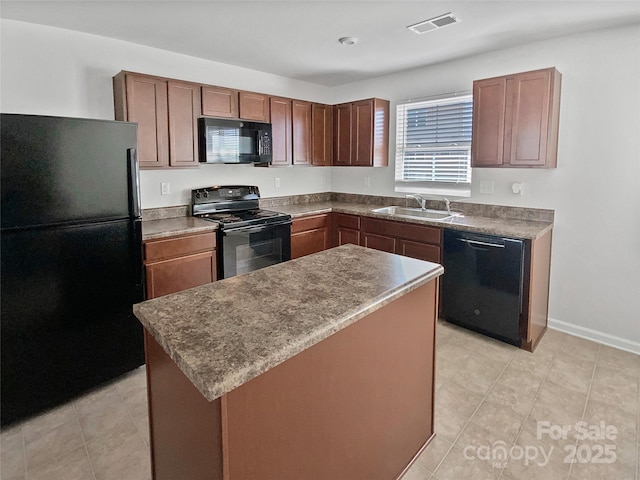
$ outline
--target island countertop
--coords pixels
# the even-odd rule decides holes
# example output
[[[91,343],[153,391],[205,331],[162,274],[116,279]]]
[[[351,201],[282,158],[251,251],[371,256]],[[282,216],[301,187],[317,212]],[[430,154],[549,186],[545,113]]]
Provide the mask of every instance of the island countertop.
[[[144,326],[206,399],[211,401],[256,377],[405,294],[431,281],[444,272],[441,265],[352,245],[344,245],[319,253],[134,305],[134,312]]]

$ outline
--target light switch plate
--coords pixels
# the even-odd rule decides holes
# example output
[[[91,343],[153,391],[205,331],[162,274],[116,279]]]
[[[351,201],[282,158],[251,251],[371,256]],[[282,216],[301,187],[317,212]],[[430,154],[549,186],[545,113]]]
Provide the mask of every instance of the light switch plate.
[[[161,194],[164,195],[169,195],[170,193],[170,183],[166,182],[167,183],[163,182],[162,184],[161,182]]]
[[[281,181],[279,177],[275,177],[274,180],[274,187],[276,188],[280,188],[281,184]]]

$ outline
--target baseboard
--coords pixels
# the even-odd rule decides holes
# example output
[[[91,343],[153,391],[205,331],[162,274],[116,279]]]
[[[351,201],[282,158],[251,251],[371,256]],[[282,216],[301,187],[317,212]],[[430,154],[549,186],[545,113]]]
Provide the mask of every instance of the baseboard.
[[[616,348],[640,355],[640,342],[636,342],[595,330],[551,318],[548,318],[548,328],[556,330]]]

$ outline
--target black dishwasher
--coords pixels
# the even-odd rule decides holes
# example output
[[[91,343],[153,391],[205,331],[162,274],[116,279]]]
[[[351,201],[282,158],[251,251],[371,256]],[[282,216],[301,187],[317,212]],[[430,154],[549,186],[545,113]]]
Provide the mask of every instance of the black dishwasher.
[[[441,316],[452,323],[472,329],[515,345],[520,345],[520,317],[522,305],[525,248],[522,240],[499,237],[445,229],[443,245],[443,263],[445,270],[442,280],[442,301]]]

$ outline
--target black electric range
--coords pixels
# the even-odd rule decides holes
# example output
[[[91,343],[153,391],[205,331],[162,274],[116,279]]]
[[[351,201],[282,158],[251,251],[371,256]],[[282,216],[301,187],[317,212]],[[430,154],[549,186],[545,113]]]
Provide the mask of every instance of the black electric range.
[[[217,247],[218,257],[218,279],[226,278],[289,260],[291,255],[290,233],[291,225],[291,217],[286,214],[260,209],[259,204],[260,194],[257,186],[214,186],[192,190],[192,216],[218,223],[218,243]]]

